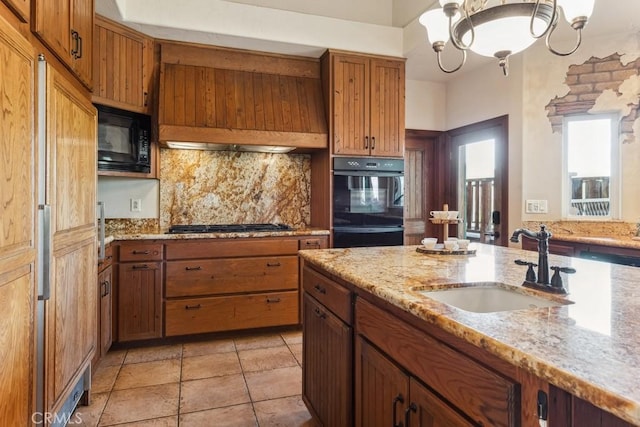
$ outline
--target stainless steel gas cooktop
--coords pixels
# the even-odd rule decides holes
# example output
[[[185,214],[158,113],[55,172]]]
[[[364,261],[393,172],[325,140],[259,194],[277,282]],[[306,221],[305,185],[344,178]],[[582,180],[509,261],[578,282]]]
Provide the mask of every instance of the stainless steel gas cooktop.
[[[174,225],[169,228],[168,234],[206,233],[232,233],[270,231],[289,231],[293,229],[285,224],[271,224],[223,224],[201,225]]]

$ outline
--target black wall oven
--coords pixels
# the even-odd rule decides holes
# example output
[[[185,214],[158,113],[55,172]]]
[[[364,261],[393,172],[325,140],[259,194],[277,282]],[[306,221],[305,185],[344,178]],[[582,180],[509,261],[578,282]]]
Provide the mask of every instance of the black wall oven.
[[[399,159],[357,158],[335,157],[333,167],[333,246],[339,248],[373,246],[390,246],[403,244],[404,177],[404,161]]]

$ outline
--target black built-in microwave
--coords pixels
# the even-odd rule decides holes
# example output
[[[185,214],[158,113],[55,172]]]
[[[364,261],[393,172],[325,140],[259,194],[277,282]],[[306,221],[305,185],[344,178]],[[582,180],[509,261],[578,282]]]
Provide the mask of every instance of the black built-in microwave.
[[[150,149],[151,121],[150,116],[96,104],[98,112],[98,170],[105,171],[115,171],[149,173],[151,169],[150,158],[151,154]]]

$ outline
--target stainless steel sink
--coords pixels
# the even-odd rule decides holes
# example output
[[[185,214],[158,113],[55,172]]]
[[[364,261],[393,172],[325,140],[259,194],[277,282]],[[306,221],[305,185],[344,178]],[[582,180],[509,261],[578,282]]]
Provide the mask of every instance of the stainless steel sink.
[[[483,313],[552,307],[573,304],[567,300],[546,298],[531,294],[521,288],[496,282],[487,283],[471,283],[457,284],[441,289],[416,289],[416,292],[429,298],[470,312]]]

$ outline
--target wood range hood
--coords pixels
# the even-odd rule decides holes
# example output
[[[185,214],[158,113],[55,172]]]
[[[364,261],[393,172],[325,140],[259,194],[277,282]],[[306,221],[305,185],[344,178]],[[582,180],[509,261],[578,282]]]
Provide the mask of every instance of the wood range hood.
[[[161,58],[158,123],[160,144],[164,147],[221,150],[284,152],[292,150],[304,152],[328,147],[328,137],[320,71],[320,60],[311,58],[286,56],[215,47],[168,42],[162,42],[161,47]]]

